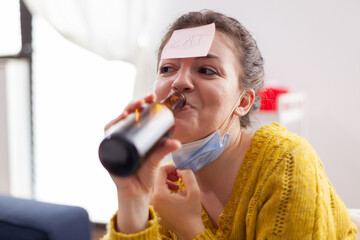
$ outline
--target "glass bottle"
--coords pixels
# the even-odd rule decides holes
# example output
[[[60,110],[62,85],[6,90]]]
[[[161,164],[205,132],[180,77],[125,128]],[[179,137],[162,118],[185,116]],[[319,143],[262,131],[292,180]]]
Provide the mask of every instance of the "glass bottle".
[[[182,93],[176,92],[160,103],[145,104],[141,110],[137,108],[134,113],[129,115],[126,119],[120,121],[105,132],[105,137],[99,147],[99,157],[102,164],[111,174],[118,176],[129,176],[136,172],[144,161],[152,152],[162,137],[170,136],[173,131],[175,120],[175,116],[187,102],[185,97]]]

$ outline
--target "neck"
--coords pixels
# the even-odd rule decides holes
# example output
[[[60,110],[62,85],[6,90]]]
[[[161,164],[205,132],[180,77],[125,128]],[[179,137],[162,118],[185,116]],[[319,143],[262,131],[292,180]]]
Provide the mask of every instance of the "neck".
[[[197,172],[195,173],[200,189],[204,194],[208,193],[212,193],[216,195],[223,204],[225,204],[230,196],[234,182],[241,164],[249,145],[249,134],[241,129],[239,121],[231,127],[231,139],[229,144],[225,151],[221,154],[219,158],[207,165]]]

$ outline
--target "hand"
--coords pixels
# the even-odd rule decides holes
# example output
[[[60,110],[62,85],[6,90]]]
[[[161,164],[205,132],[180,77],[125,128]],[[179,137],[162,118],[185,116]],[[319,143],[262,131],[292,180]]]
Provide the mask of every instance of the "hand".
[[[117,188],[118,200],[117,230],[126,233],[135,233],[145,229],[149,216],[149,209],[148,209],[150,198],[150,194],[153,188],[159,163],[163,157],[169,153],[178,149],[181,145],[179,141],[167,139],[163,138],[156,150],[146,159],[141,167],[134,175],[127,177],[120,177],[112,175],[111,176]],[[156,97],[152,94],[142,99],[128,105],[120,116],[113,120],[105,126],[105,132],[113,125],[126,118],[129,114],[133,113],[137,109],[141,109],[144,103],[153,103]]]
[[[160,224],[167,228],[172,230],[180,239],[192,239],[197,235],[202,232],[205,228],[202,221],[201,214],[201,207],[200,190],[194,174],[191,170],[178,170],[172,165],[166,165],[161,167],[160,166],[156,180],[153,193],[151,197],[151,203],[154,207],[155,211],[160,215]],[[185,190],[178,190],[179,186],[174,183],[180,178],[181,178],[184,184]]]

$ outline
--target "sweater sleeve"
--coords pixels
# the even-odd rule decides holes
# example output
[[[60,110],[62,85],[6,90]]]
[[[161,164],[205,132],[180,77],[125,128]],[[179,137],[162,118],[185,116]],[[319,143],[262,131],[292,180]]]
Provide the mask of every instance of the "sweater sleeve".
[[[115,227],[116,223],[116,214],[112,217],[109,225],[107,231],[106,235],[101,239],[104,240],[132,240],[165,239],[172,239],[170,235],[166,234],[166,232],[164,231],[158,231],[161,227],[159,224],[158,218],[152,206],[149,207],[150,215],[149,220],[147,224],[147,228],[141,232],[133,234],[127,234],[121,233],[116,231]]]
[[[350,220],[347,209],[331,185],[326,175],[322,165],[315,152],[309,144],[304,140],[300,140],[281,153],[277,152],[272,156],[265,171],[260,174],[262,179],[263,186],[258,186],[255,196],[249,207],[253,211],[247,218],[247,225],[256,229],[250,239],[355,239],[357,230]]]
[[[149,210],[150,212],[150,219],[148,223],[147,227],[144,231],[134,234],[125,234],[115,231],[116,218],[116,214],[112,217],[105,236],[100,240],[148,240],[159,239],[164,240],[177,239],[174,233],[161,226],[158,222],[158,218],[155,213],[154,209],[150,206]],[[194,240],[209,240],[216,239],[213,233],[208,228],[195,237]]]

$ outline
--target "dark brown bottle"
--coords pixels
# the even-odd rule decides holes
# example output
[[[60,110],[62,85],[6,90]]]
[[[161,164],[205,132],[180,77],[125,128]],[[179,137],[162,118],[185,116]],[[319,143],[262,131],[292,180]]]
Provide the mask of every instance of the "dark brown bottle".
[[[106,131],[105,136],[99,147],[99,157],[102,164],[111,174],[118,176],[129,176],[136,172],[147,157],[155,148],[162,137],[171,135],[175,122],[175,116],[186,103],[186,97],[181,93],[175,92],[162,102],[158,103],[145,104],[141,110],[136,109],[135,113],[131,114],[125,119],[114,125]]]

